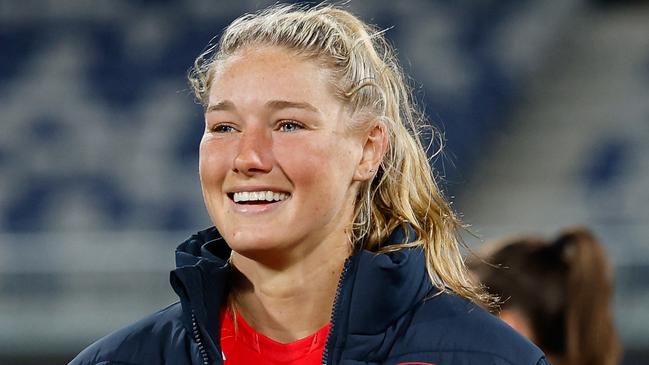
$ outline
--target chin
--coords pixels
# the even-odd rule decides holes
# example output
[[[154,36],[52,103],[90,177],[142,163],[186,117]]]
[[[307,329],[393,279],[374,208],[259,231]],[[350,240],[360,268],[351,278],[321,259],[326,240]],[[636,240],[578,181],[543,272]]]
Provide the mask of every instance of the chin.
[[[251,258],[280,249],[282,245],[280,240],[270,238],[268,235],[259,236],[258,234],[248,234],[236,233],[227,237],[226,241],[232,250],[244,256]]]

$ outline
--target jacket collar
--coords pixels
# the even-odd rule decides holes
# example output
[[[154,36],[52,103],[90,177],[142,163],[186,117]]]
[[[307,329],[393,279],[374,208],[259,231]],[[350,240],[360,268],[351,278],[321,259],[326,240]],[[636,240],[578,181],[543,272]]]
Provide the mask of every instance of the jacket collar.
[[[378,254],[367,251],[363,251],[358,254],[357,262],[358,268],[355,273],[349,308],[350,324],[348,332],[353,333],[374,334],[383,332],[400,317],[423,299],[430,294],[433,287],[427,273],[424,254],[422,248],[408,248],[382,254]]]
[[[183,319],[187,328],[191,330],[192,326],[192,316],[203,325],[212,339],[217,338],[218,328],[217,318],[221,307],[226,299],[229,288],[231,269],[228,260],[231,251],[217,230],[212,227],[195,234],[178,246],[175,253],[176,259],[176,269],[171,272],[170,281],[173,288],[179,297],[183,311]]]
[[[342,331],[352,333],[379,333],[383,331],[400,316],[432,292],[432,285],[427,273],[424,254],[421,248],[409,248],[387,253],[379,254],[364,250],[352,255],[348,262],[348,272],[344,274],[340,284],[340,295],[337,305],[340,309]],[[193,235],[176,249],[176,269],[171,274],[171,284],[180,298],[184,313],[193,312],[199,322],[203,323],[212,335],[218,334],[218,312],[226,299],[229,287],[231,268],[227,261],[231,251],[217,230],[213,227]],[[412,242],[415,238],[414,231],[410,226],[397,228],[381,247],[397,243]]]

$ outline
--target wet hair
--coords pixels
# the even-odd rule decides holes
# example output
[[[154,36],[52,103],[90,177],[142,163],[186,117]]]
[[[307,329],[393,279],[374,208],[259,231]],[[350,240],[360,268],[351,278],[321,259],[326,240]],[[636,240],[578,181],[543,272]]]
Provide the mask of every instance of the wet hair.
[[[534,236],[523,236],[489,244],[482,248],[480,256],[469,261],[469,267],[492,294],[502,299],[501,309],[517,309],[527,320],[531,328],[533,340],[546,354],[562,359],[562,363],[574,365],[616,365],[619,355],[619,344],[611,313],[610,300],[612,292],[611,273],[603,248],[590,230],[582,227],[574,227],[565,230],[559,236],[552,240]]]
[[[368,128],[372,122],[382,122],[387,131],[389,141],[387,151],[375,175],[359,187],[350,237],[355,250],[365,249],[377,252],[396,250],[408,247],[421,247],[426,254],[428,273],[434,285],[443,291],[449,289],[462,296],[479,302],[488,298],[472,280],[466,269],[460,250],[459,230],[462,226],[434,179],[426,151],[419,137],[420,133],[431,130],[425,118],[415,107],[411,93],[392,47],[386,40],[382,31],[364,22],[346,10],[330,5],[310,7],[291,5],[276,5],[258,13],[244,15],[234,21],[225,29],[218,42],[199,56],[189,74],[190,83],[198,101],[206,107],[214,74],[219,64],[232,56],[254,47],[279,47],[316,63],[329,72],[332,90],[337,98],[347,105],[353,120],[351,128]],[[409,224],[415,231],[417,238],[414,242],[380,247],[382,243],[396,227]]]

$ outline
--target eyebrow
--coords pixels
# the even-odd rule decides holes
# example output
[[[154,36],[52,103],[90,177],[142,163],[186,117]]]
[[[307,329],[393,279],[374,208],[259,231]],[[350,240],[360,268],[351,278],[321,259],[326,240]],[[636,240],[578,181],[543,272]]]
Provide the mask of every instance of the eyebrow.
[[[234,105],[231,101],[221,101],[215,104],[207,106],[206,113],[207,113],[215,111],[230,111],[236,109]]]
[[[290,108],[295,109],[303,109],[314,112],[319,112],[319,110],[314,106],[306,102],[295,102],[280,100],[273,100],[266,103],[266,107],[277,110]]]
[[[296,109],[302,109],[318,113],[320,111],[314,106],[306,102],[296,102],[281,100],[271,100],[265,104],[266,107],[274,110],[289,109],[289,108]],[[217,111],[231,111],[236,109],[235,105],[231,101],[225,100],[212,105],[209,105],[206,110],[206,113]]]

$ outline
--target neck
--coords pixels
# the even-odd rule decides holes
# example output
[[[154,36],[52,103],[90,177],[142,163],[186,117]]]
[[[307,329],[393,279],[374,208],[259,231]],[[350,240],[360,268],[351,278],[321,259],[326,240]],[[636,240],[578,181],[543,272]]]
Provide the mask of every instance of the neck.
[[[546,352],[546,356],[550,362],[554,365],[567,365],[568,363],[565,358],[565,356],[557,354]]]
[[[234,284],[231,293],[231,300],[235,307],[244,318],[255,330],[276,341],[286,343],[302,338],[314,333],[329,322],[336,290],[345,261],[350,253],[350,247],[346,239],[338,240],[334,242],[317,245],[311,252],[305,253],[297,260],[291,260],[280,265],[268,265],[233,252],[232,257],[232,264],[236,268]],[[272,253],[276,256],[292,257],[281,253]]]

